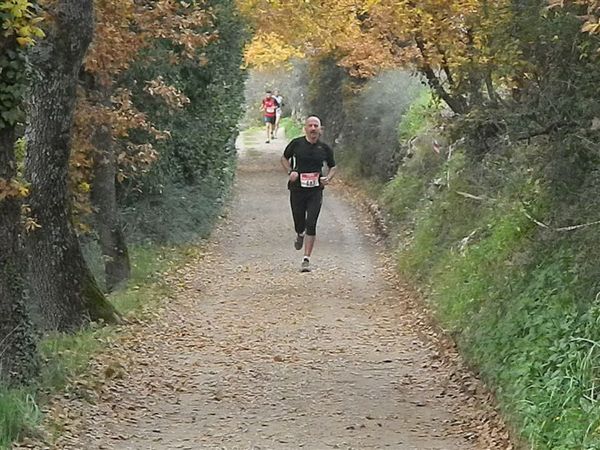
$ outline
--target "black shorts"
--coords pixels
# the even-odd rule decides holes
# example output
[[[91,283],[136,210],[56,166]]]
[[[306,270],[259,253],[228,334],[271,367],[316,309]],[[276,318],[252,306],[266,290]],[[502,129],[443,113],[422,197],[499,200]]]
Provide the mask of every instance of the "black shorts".
[[[264,123],[266,124],[268,123],[275,124],[275,120],[276,120],[275,116],[264,116]]]
[[[312,236],[316,235],[316,229],[317,221],[321,209],[323,194],[323,189],[319,188],[312,188],[308,189],[294,189],[290,190],[290,201],[295,231],[299,234],[306,232],[307,235]]]

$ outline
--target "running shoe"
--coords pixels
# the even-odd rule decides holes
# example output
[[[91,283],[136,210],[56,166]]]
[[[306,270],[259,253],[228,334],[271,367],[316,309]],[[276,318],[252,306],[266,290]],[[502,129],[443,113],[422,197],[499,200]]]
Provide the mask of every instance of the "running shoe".
[[[304,237],[304,235],[297,235],[294,245],[295,249],[298,250],[302,249],[303,245]]]
[[[304,258],[301,264],[301,272],[309,272],[311,271],[310,264],[309,260]]]

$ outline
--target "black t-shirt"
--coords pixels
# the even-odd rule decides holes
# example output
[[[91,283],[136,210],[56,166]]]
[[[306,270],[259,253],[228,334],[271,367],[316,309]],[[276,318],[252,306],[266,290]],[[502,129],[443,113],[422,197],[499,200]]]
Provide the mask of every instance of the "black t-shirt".
[[[284,151],[283,155],[287,160],[292,159],[292,168],[300,174],[322,173],[323,163],[325,162],[329,168],[335,167],[335,163],[333,150],[325,143],[318,141],[314,144],[310,143],[304,136],[293,139],[287,146]],[[300,177],[295,183],[288,182],[288,189],[323,189],[323,186],[320,182],[318,187],[301,187]]]

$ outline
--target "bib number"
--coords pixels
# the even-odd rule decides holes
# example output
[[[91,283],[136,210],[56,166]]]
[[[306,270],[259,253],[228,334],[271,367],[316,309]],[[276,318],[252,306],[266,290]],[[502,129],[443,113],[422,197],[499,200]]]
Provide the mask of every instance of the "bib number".
[[[301,173],[300,176],[300,183],[301,187],[306,188],[318,187],[319,183],[320,173],[316,172],[314,173]]]
[[[267,107],[266,110],[267,113],[271,113],[275,112],[275,108],[273,107]]]

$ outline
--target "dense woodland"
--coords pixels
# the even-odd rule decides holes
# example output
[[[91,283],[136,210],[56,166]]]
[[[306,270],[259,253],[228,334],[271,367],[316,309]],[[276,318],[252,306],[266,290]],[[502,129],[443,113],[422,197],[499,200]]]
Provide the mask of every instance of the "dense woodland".
[[[270,84],[289,94],[287,114],[317,113],[323,120],[326,140],[334,144],[347,177],[374,195],[387,217],[387,232],[403,275],[422,288],[441,325],[454,338],[469,363],[491,387],[518,440],[530,448],[600,449],[598,272],[600,120],[600,5],[594,0],[329,0],[214,0],[183,2],[172,0],[72,0],[0,2],[3,23],[1,71],[0,159],[0,376],[5,387],[32,384],[44,363],[37,348],[45,333],[73,333],[95,323],[123,323],[123,317],[105,295],[125,285],[131,272],[130,244],[146,242],[189,242],[208,233],[235,169],[234,141],[243,111],[244,71],[249,67],[258,74],[255,92]],[[101,277],[90,266],[101,261]]]
[[[232,1],[220,0],[188,3],[168,0],[146,1],[98,1],[62,0],[46,2],[9,1],[0,2],[3,25],[1,86],[2,94],[0,172],[0,330],[2,344],[0,375],[3,383],[16,385],[34,380],[41,364],[36,343],[43,332],[76,332],[92,322],[121,323],[123,319],[104,294],[126,283],[130,273],[128,243],[148,239],[158,242],[175,241],[184,231],[190,240],[206,231],[209,206],[198,212],[188,207],[184,226],[165,210],[174,198],[191,198],[172,207],[185,208],[199,200],[211,205],[217,204],[233,171],[235,138],[243,100],[242,52],[247,33]],[[95,241],[104,267],[102,279],[97,281],[82,250]]]

